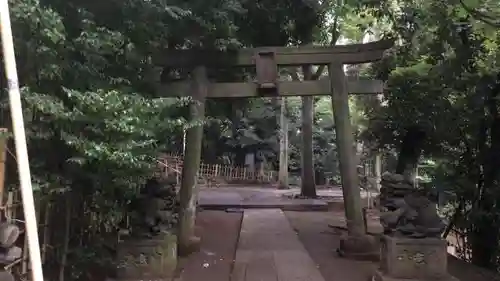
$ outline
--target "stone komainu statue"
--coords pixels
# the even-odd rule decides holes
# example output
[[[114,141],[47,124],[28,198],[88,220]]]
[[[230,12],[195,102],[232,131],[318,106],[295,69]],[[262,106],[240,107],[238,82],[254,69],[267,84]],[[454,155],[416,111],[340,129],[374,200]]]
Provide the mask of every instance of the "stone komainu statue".
[[[167,232],[175,228],[177,221],[179,203],[177,197],[176,185],[175,181],[167,179],[160,181],[158,178],[154,177],[148,180],[138,196],[130,206],[131,224],[131,236],[153,237],[163,232]]]
[[[0,224],[0,264],[5,266],[21,258],[22,254],[22,249],[15,245],[20,235],[20,230],[18,226],[5,222]],[[0,271],[0,281],[14,281],[14,277],[8,272],[4,271]]]
[[[439,237],[444,229],[445,225],[437,213],[436,206],[427,196],[424,191],[415,189],[412,184],[405,179],[403,175],[386,173],[382,177],[380,195],[380,203],[381,211],[380,220],[386,234],[405,236],[414,238]]]

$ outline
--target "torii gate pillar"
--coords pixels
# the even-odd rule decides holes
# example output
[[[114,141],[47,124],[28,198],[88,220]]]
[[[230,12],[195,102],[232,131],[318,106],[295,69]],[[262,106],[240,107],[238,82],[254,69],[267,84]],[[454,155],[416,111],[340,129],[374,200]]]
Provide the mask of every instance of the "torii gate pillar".
[[[334,118],[336,135],[337,149],[339,156],[342,190],[343,194],[346,223],[349,235],[342,238],[338,252],[342,256],[363,259],[377,259],[379,256],[379,251],[374,237],[370,236],[365,233],[362,211],[360,191],[358,180],[356,157],[353,147],[355,143],[353,135],[352,126],[350,117],[347,84],[342,63],[331,63],[329,66],[329,74],[331,83],[332,103]]]
[[[201,239],[195,235],[195,222],[197,203],[198,189],[196,188],[200,166],[201,150],[201,144],[203,136],[203,124],[200,123],[186,130],[186,148],[184,156],[184,163],[190,163],[190,165],[184,165],[182,175],[181,187],[179,192],[180,198],[178,237],[178,252],[180,256],[186,256],[199,250]],[[190,105],[190,121],[203,121],[205,109],[205,101],[207,93],[207,79],[206,68],[203,66],[197,66],[192,73],[191,87],[193,100]]]

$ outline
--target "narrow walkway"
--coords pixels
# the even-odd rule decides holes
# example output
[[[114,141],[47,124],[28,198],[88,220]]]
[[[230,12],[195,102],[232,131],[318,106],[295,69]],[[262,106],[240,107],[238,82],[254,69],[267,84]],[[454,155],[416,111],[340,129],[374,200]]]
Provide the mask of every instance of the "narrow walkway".
[[[198,203],[203,209],[210,210],[224,210],[228,208],[261,209],[265,208],[268,209],[274,208],[278,209],[302,211],[328,211],[328,205],[324,200],[312,199],[293,199],[286,196],[294,195],[294,191],[286,190],[280,190],[268,188],[242,187],[237,188],[233,187],[222,187],[218,188],[202,188],[199,193]]]
[[[324,281],[322,275],[304,247],[282,211],[278,209],[262,209],[260,210],[245,210],[232,274],[231,281]]]

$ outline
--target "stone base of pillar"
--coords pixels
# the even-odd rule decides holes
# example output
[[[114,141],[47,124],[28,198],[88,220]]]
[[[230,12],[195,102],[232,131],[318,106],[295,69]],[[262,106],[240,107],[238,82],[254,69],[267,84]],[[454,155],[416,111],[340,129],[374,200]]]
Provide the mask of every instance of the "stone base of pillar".
[[[186,241],[179,241],[178,246],[178,254],[180,257],[184,257],[199,251],[201,246],[201,238],[197,236],[192,236]]]
[[[425,281],[429,280],[442,281],[454,281],[459,280],[447,273],[447,245],[446,240],[438,238],[420,238],[396,237],[388,235],[381,236],[380,267],[374,274],[372,280],[375,281]]]
[[[280,190],[286,190],[290,189],[289,185],[287,184],[285,184],[279,183],[277,189]]]
[[[116,272],[117,280],[166,280],[173,277],[177,264],[177,237],[172,234],[166,234],[151,238],[131,238],[119,243],[117,250],[118,267]]]
[[[379,245],[377,238],[369,235],[353,236],[345,235],[347,236],[341,237],[340,243],[337,252],[339,256],[351,259],[358,260],[374,261],[378,261],[380,256]]]

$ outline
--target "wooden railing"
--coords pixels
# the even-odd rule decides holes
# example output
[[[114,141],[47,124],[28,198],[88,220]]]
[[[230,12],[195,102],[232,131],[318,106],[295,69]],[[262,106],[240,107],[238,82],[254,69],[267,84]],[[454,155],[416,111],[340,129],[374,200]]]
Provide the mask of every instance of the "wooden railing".
[[[277,182],[277,177],[278,173],[275,171],[264,170],[256,171],[243,167],[236,167],[231,165],[211,164],[202,163],[200,166],[199,175],[201,181],[206,183],[209,181],[216,181],[220,183],[250,182],[269,183],[273,183]],[[183,166],[183,161],[181,157],[168,155],[161,155],[157,161],[163,172],[166,175],[173,173],[177,176],[177,182],[180,183]]]

